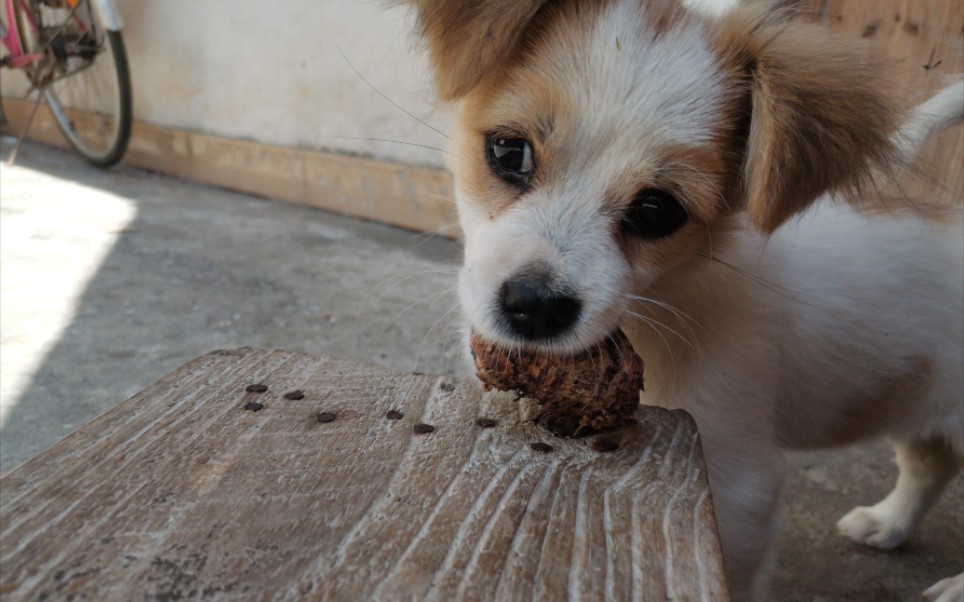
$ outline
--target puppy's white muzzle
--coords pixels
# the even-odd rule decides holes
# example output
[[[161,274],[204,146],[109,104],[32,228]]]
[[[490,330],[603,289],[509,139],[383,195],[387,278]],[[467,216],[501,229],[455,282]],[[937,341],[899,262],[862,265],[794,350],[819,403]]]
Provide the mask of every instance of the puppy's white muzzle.
[[[598,205],[568,199],[561,195],[553,199],[546,194],[534,193],[493,219],[462,211],[462,220],[466,241],[466,256],[459,283],[460,298],[471,327],[484,338],[510,346],[521,345],[541,347],[554,352],[572,352],[585,350],[606,337],[616,328],[626,308],[630,290],[630,268],[614,238],[612,219],[601,212]]]

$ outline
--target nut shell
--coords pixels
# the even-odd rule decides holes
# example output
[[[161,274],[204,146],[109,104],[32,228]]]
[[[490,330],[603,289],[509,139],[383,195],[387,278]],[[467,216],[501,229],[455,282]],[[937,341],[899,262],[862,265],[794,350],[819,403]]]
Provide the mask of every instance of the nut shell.
[[[643,363],[624,334],[618,330],[596,347],[576,355],[553,355],[534,349],[508,349],[486,341],[474,333],[471,342],[477,375],[487,388],[516,392],[545,406],[545,411],[537,421],[555,434],[561,436],[578,436],[618,428],[631,416],[639,402],[639,392],[643,387]]]

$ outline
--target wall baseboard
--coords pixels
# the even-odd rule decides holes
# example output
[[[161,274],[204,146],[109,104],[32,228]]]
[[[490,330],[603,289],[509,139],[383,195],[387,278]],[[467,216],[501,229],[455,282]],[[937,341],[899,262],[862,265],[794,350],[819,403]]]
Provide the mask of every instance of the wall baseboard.
[[[203,133],[159,127],[135,121],[129,148],[123,162],[128,165],[249,194],[296,203],[418,231],[435,233],[452,238],[459,237],[451,177],[445,170],[411,166],[317,151],[288,148],[226,138]],[[64,148],[70,148],[46,106],[40,106],[26,139]],[[16,136],[20,133],[32,103],[4,98],[3,105],[8,122],[3,133]]]

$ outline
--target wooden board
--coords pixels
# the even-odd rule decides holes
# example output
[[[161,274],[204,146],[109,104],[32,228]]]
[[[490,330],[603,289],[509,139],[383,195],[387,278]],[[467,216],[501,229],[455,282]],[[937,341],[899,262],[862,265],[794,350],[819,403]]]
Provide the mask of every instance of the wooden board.
[[[483,394],[475,383],[446,377],[406,374],[283,351],[240,349],[203,355],[0,479],[0,593],[6,601],[55,599],[120,600],[234,599],[323,600],[726,600],[721,557],[698,436],[687,414],[640,407],[635,426],[603,437],[620,445],[615,452],[594,451],[591,440],[559,440],[522,419],[512,396]],[[530,444],[542,441],[554,447],[550,452],[535,451]],[[245,392],[251,383],[265,383],[266,393]],[[434,425],[433,433],[416,434],[416,423]],[[481,415],[498,423],[487,429],[475,423]],[[319,411],[335,414],[333,422],[318,422]],[[285,399],[286,392],[304,391],[303,400]],[[395,421],[386,416],[392,409],[405,415]],[[264,405],[259,411],[244,408],[252,401]]]

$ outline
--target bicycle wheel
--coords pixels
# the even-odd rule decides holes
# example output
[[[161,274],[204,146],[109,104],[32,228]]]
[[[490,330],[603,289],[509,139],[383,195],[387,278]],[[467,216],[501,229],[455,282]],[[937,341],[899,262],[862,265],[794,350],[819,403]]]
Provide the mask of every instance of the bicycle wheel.
[[[89,162],[99,167],[109,167],[120,161],[126,151],[131,132],[132,102],[130,78],[124,43],[121,32],[105,30],[89,0],[66,2],[59,0],[30,0],[29,5],[34,20],[26,19],[24,41],[31,46],[31,51],[45,54],[45,60],[27,71],[35,86],[44,91],[45,99],[59,127],[73,148]]]

